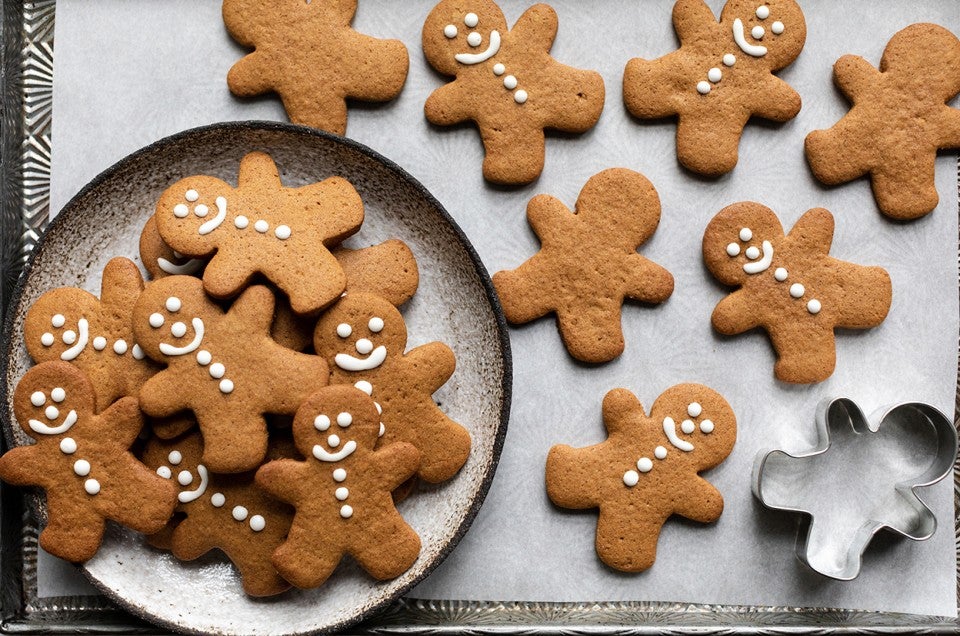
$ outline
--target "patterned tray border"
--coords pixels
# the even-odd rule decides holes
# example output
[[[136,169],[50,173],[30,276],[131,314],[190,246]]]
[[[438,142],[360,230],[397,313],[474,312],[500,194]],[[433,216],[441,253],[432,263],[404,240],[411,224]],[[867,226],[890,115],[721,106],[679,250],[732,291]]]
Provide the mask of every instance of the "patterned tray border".
[[[729,606],[650,602],[553,603],[435,601],[401,599],[380,615],[357,627],[356,631],[374,634],[473,633],[662,634],[833,634],[842,632],[960,634],[960,620],[929,616],[816,608]],[[49,195],[55,0],[2,0],[0,22],[2,28],[0,130],[0,306],[5,309],[17,278],[48,219]],[[0,633],[7,634],[156,634],[158,629],[114,608],[105,598],[96,596],[44,598],[37,597],[37,528],[20,495],[0,485]],[[960,512],[960,463],[954,469],[955,506]],[[960,165],[958,161],[958,194],[960,190]],[[959,511],[953,526],[960,526]],[[958,570],[958,596],[960,600],[960,574]],[[960,385],[956,404],[960,408]]]

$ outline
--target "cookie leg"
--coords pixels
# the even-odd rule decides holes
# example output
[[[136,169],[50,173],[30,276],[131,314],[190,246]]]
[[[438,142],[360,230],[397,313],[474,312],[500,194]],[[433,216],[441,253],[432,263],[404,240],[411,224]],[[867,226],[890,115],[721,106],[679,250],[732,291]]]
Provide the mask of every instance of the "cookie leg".
[[[657,541],[662,523],[654,523],[648,519],[639,519],[626,514],[621,511],[612,511],[608,508],[601,506],[596,535],[596,550],[599,557],[606,565],[618,570],[628,572],[639,572],[650,568],[655,561]]]
[[[898,219],[912,219],[925,215],[935,208],[939,200],[935,184],[935,153],[929,153],[923,156],[903,157],[895,165],[885,164],[872,173],[872,187],[878,206],[885,214]]]
[[[420,432],[421,463],[417,475],[426,482],[437,483],[447,480],[454,476],[466,462],[470,452],[471,440],[469,433],[460,425],[446,417],[439,409],[433,408],[432,418],[438,422],[428,430]]]
[[[74,563],[84,562],[93,557],[101,544],[105,526],[104,518],[89,505],[78,505],[75,499],[56,495],[48,490],[47,495],[49,518],[47,525],[39,536],[40,546],[50,554]]]
[[[569,353],[578,360],[590,363],[600,363],[609,361],[619,356],[623,351],[625,346],[621,323],[621,305],[618,299],[591,298],[589,303],[558,309],[557,314],[558,327],[563,341]]]
[[[312,532],[295,523],[291,528],[287,541],[280,545],[274,552],[271,560],[279,575],[298,588],[304,589],[317,587],[327,580],[340,562],[342,553],[338,546],[328,544],[318,531]]]
[[[658,119],[672,116],[676,114],[676,107],[673,102],[673,96],[669,90],[651,90],[651,87],[656,87],[663,84],[663,62],[634,58],[626,64],[623,80],[623,95],[625,104],[629,112],[636,117],[643,119]]]
[[[832,329],[811,329],[800,333],[792,330],[786,333],[771,331],[770,336],[778,356],[774,371],[777,378],[784,382],[803,384],[823,381],[833,373],[836,361],[835,337]]]
[[[527,184],[538,178],[543,169],[545,158],[545,140],[543,130],[539,128],[518,129],[507,126],[495,130],[492,126],[485,126],[480,129],[486,154],[483,164],[483,175],[488,181],[501,184]]]
[[[421,546],[419,537],[396,512],[382,515],[380,521],[363,534],[363,538],[351,547],[350,552],[362,568],[379,581],[395,578],[407,570],[418,558]]]
[[[103,487],[100,495],[110,508],[104,510],[107,517],[121,524],[137,531],[149,534],[161,530],[171,517],[176,505],[176,491],[172,483],[145,469],[131,457],[125,462],[123,478]]]
[[[270,559],[270,553],[262,554],[258,551],[241,560],[236,554],[229,555],[240,573],[244,590],[248,595],[257,597],[270,596],[278,594],[290,588],[290,584],[280,576]]]
[[[225,409],[209,412],[197,410],[196,414],[204,440],[204,452],[201,461],[211,472],[231,473],[254,469],[261,463],[266,454],[268,442],[266,420],[260,415],[243,412],[239,409]]]
[[[738,163],[738,149],[746,118],[734,119],[731,115],[728,119],[706,116],[701,111],[679,117],[676,137],[677,143],[677,157],[682,165],[693,172],[706,176],[717,177],[730,172]]]

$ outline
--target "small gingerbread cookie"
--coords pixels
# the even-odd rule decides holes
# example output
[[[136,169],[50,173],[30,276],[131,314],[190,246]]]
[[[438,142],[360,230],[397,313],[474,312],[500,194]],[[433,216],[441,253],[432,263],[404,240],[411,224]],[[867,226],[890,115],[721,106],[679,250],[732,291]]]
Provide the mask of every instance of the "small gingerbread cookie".
[[[431,342],[405,352],[408,333],[402,315],[390,302],[371,294],[352,293],[347,295],[323,315],[317,324],[314,339],[314,350],[328,361],[331,371],[331,384],[349,384],[370,395],[381,412],[384,445],[399,441],[411,443],[422,455],[417,477],[431,483],[444,481],[454,476],[468,459],[472,441],[467,430],[444,414],[432,399],[432,395],[444,385],[455,371],[454,353],[443,343]]]
[[[679,50],[652,61],[639,58],[631,59],[626,66],[623,81],[624,100],[628,110],[639,119],[655,119],[677,116],[677,156],[680,163],[691,171],[708,176],[719,176],[732,170],[737,163],[739,141],[747,121],[754,116],[778,122],[788,121],[797,115],[801,107],[801,98],[788,84],[772,74],[793,62],[803,48],[806,34],[805,18],[795,0],[729,0],[723,8],[719,24],[704,0],[677,0],[673,10],[673,25],[681,44]]]
[[[318,587],[329,577],[344,555],[349,554],[375,579],[384,580],[399,576],[415,562],[420,552],[420,538],[396,510],[390,493],[416,472],[420,453],[411,445],[401,441],[376,447],[381,420],[372,399],[359,390],[348,386],[329,386],[318,391],[302,405],[294,419],[293,430],[294,442],[306,461],[288,459],[269,462],[257,470],[256,483],[276,497],[293,505],[296,511],[287,540],[274,553],[273,562],[280,574],[298,588]]]
[[[614,359],[624,351],[624,340],[621,325],[621,308],[625,297],[648,303],[661,303],[673,292],[673,277],[668,271],[637,253],[638,247],[648,240],[658,226],[661,208],[658,195],[652,184],[643,175],[626,169],[616,168],[606,170],[590,178],[582,189],[572,214],[558,199],[541,194],[529,202],[527,210],[528,221],[541,242],[541,251],[514,270],[498,272],[492,277],[507,319],[513,323],[526,323],[550,313],[556,313],[559,331],[569,353],[580,361],[599,363]]]
[[[439,72],[457,79],[433,91],[425,105],[426,118],[435,125],[451,125],[471,120],[478,126],[486,154],[483,164],[483,175],[490,182],[505,184],[523,184],[535,180],[542,172],[545,154],[544,129],[552,129],[572,133],[582,133],[594,126],[600,117],[604,102],[604,83],[599,73],[577,69],[557,62],[550,54],[558,28],[558,16],[548,4],[536,4],[525,11],[509,31],[501,9],[491,0],[441,0],[427,17],[422,34],[422,44],[428,63]]]
[[[217,178],[206,176],[187,177],[170,186],[160,198],[155,216],[161,239],[171,248],[188,257],[211,257],[203,273],[204,289],[218,299],[230,298],[246,287],[257,273],[261,274],[287,294],[294,311],[301,314],[315,313],[335,300],[345,289],[347,280],[342,268],[329,250],[359,229],[363,219],[363,204],[353,186],[342,177],[330,177],[321,182],[289,189],[282,185],[277,167],[270,156],[261,152],[251,152],[241,160],[238,188],[234,188]]]
[[[19,486],[38,486],[46,492],[48,523],[39,536],[40,545],[51,554],[73,562],[82,562],[91,558],[100,547],[107,518],[140,532],[151,533],[161,529],[173,513],[176,495],[173,486],[141,464],[128,450],[141,431],[143,420],[134,397],[122,397],[96,416],[96,400],[94,388],[83,372],[68,362],[51,360],[29,369],[16,387],[13,398],[14,415],[24,432],[35,440],[36,444],[12,448],[0,458],[0,479]]]
[[[235,95],[244,97],[277,92],[291,121],[341,135],[345,134],[347,123],[347,99],[378,102],[391,100],[399,94],[405,82],[409,64],[406,47],[398,40],[378,39],[355,31],[350,27],[357,8],[357,0],[316,1],[292,0],[223,0],[222,17],[229,33],[239,44],[255,49],[231,67],[227,77],[228,88]]]
[[[730,453],[736,440],[736,419],[730,406],[722,396],[708,387],[697,384],[682,384],[670,388],[656,400],[648,417],[635,395],[625,389],[613,389],[603,399],[603,418],[608,434],[607,441],[579,450],[563,444],[551,448],[546,461],[546,488],[551,501],[559,507],[574,509],[599,508],[595,550],[602,561],[616,570],[635,572],[646,570],[654,564],[658,538],[662,525],[673,513],[703,523],[717,520],[723,511],[723,497],[716,488],[697,474],[721,463]]]
[[[853,264],[829,256],[834,230],[834,219],[830,212],[821,208],[811,209],[802,216],[786,236],[775,213],[763,205],[752,202],[741,202],[724,208],[708,224],[703,240],[703,255],[707,268],[722,284],[740,287],[717,304],[712,316],[713,327],[722,334],[735,335],[759,326],[767,331],[778,357],[774,370],[777,378],[785,382],[810,383],[822,381],[832,374],[836,363],[834,328],[863,329],[877,326],[883,321],[890,307],[892,296],[891,279],[884,269]]]
[[[852,109],[831,129],[812,131],[805,140],[806,157],[816,177],[828,186],[844,183],[869,173],[876,204],[885,215],[902,220],[917,218],[933,211],[939,200],[934,179],[937,149],[960,148],[960,110],[945,105],[960,92],[960,40],[952,33],[939,25],[922,23],[909,26],[894,35],[885,48],[878,71],[862,57],[847,54],[834,64],[834,82],[853,105]]]

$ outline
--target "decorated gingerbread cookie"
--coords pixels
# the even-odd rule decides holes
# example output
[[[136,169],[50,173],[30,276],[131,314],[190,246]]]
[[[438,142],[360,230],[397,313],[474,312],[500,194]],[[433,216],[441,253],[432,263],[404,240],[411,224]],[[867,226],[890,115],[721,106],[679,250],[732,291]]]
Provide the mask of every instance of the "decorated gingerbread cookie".
[[[381,414],[384,445],[400,441],[410,443],[420,451],[421,461],[417,474],[424,481],[435,483],[449,479],[458,472],[469,456],[471,439],[466,429],[446,416],[431,397],[453,374],[455,367],[454,353],[444,343],[432,342],[406,351],[407,331],[402,315],[390,302],[370,294],[350,293],[322,316],[317,325],[314,337],[314,350],[329,362],[331,373],[331,384],[349,384],[372,396]]]
[[[649,416],[635,396],[626,389],[613,389],[603,399],[603,418],[608,434],[607,441],[579,450],[563,444],[551,448],[546,461],[546,486],[549,497],[559,507],[575,509],[600,509],[595,538],[598,557],[611,568],[631,572],[646,570],[654,564],[660,528],[670,516],[676,514],[698,522],[713,522],[723,511],[723,497],[716,488],[698,474],[721,463],[730,453],[736,440],[736,419],[730,405],[715,391],[700,384],[681,384],[668,389],[654,403]]]
[[[938,149],[960,148],[960,111],[945,104],[960,92],[960,41],[953,33],[935,24],[914,24],[896,33],[886,46],[878,70],[862,57],[847,54],[834,64],[834,81],[854,107],[831,129],[810,132],[805,141],[806,156],[816,177],[825,184],[836,185],[869,174],[875,199],[882,212],[896,219],[912,219],[925,215],[935,208],[939,200],[934,181],[935,161]]]
[[[556,314],[559,331],[569,353],[580,361],[606,362],[620,355],[625,347],[621,324],[621,308],[625,297],[652,304],[664,302],[673,292],[673,278],[668,271],[637,253],[637,248],[649,239],[658,226],[660,215],[659,198],[652,184],[642,175],[627,169],[616,168],[606,170],[590,178],[582,190],[572,213],[558,199],[541,194],[529,202],[527,210],[528,221],[541,242],[541,250],[515,270],[498,272],[492,277],[507,319],[513,323],[526,323],[550,313]]]
[[[172,275],[201,275],[207,259],[185,257],[168,246],[162,239],[158,230],[155,216],[151,216],[144,225],[139,240],[139,251],[141,260],[151,279],[157,279]]]
[[[719,302],[712,315],[713,327],[722,334],[733,335],[758,327],[767,331],[778,357],[774,370],[777,378],[785,382],[809,383],[822,381],[832,374],[836,363],[834,332],[835,328],[864,329],[877,326],[884,320],[891,304],[892,292],[891,278],[883,268],[857,265],[829,256],[835,221],[830,212],[821,208],[811,209],[802,216],[786,236],[775,213],[763,205],[752,202],[741,202],[724,208],[711,220],[704,234],[703,255],[707,268],[721,283],[739,288]]]
[[[272,552],[286,539],[294,510],[264,492],[255,484],[253,472],[226,475],[210,472],[201,461],[204,442],[197,432],[177,439],[165,441],[154,439],[149,441],[143,453],[143,461],[161,477],[175,484],[178,490],[178,511],[185,515],[167,534],[169,548],[179,560],[193,560],[215,548],[222,550],[239,570],[245,592],[252,596],[268,596],[282,592],[290,587],[277,572],[271,561]]]
[[[482,173],[488,181],[505,184],[529,183],[537,178],[543,170],[545,149],[544,129],[551,129],[580,134],[597,124],[604,103],[604,83],[598,72],[577,69],[557,62],[550,54],[558,28],[558,16],[548,4],[537,4],[529,8],[509,31],[501,9],[491,0],[442,0],[430,13],[423,28],[422,41],[427,60],[439,73],[457,78],[433,92],[425,104],[425,114],[429,121],[438,125],[451,125],[470,120],[478,126],[486,154]]]
[[[232,297],[248,285],[256,274],[261,274],[287,294],[294,311],[301,314],[315,313],[335,300],[345,290],[347,278],[329,249],[358,230],[363,220],[363,205],[357,192],[349,182],[339,177],[331,177],[320,182],[295,188],[283,187],[277,168],[270,156],[261,152],[252,152],[242,159],[237,188],[213,177],[195,176],[182,179],[167,189],[160,198],[155,217],[162,241],[189,258],[212,256],[203,272],[204,287],[209,294],[220,299]]]
[[[409,63],[406,47],[398,40],[378,39],[355,31],[350,27],[357,8],[357,0],[224,0],[222,7],[223,19],[229,33],[241,45],[255,49],[230,68],[227,79],[230,91],[241,98],[271,92],[278,93],[292,122],[307,125],[341,135],[345,133],[347,122],[347,99],[376,102],[391,100],[399,94],[405,82]]]
[[[298,411],[293,424],[294,442],[306,461],[288,459],[269,462],[257,470],[256,483],[276,497],[293,505],[296,512],[287,540],[274,552],[273,563],[284,578],[300,588],[318,587],[329,577],[344,555],[350,554],[363,569],[378,580],[394,578],[408,569],[417,559],[420,549],[419,537],[394,508],[391,492],[416,472],[420,453],[411,445],[401,441],[377,447],[380,418],[373,401],[360,390],[347,386],[329,386],[318,391],[307,400]]]
[[[679,162],[690,170],[708,176],[719,176],[732,170],[738,161],[738,145],[744,126],[752,116],[782,122],[795,117],[802,106],[798,93],[772,73],[789,65],[800,53],[805,41],[806,31],[805,18],[795,0],[729,0],[723,8],[719,24],[704,0],[677,0],[673,10],[673,24],[681,45],[679,50],[652,61],[635,57],[627,63],[623,80],[624,99],[629,112],[643,120],[678,116],[677,153]]]
[[[147,414],[162,417],[187,409],[194,413],[204,439],[203,464],[215,472],[239,472],[257,468],[267,451],[266,413],[293,414],[306,397],[328,383],[329,373],[326,362],[321,358],[296,352],[279,345],[269,336],[274,313],[274,295],[264,286],[249,287],[225,312],[206,296],[200,280],[189,276],[172,276],[152,283],[136,303],[133,315],[134,333],[147,355],[168,366],[144,385],[140,394],[140,406]]]
[[[96,416],[95,389],[81,370],[65,361],[50,361],[31,368],[18,383],[13,398],[14,415],[21,428],[37,443],[11,449],[0,458],[0,479],[19,486],[38,486],[46,492],[48,523],[39,536],[40,545],[51,554],[73,562],[84,562],[99,550],[107,518],[140,532],[151,533],[161,529],[173,513],[175,502],[174,488],[143,465],[128,451],[140,432],[143,422],[135,397],[122,397]]]

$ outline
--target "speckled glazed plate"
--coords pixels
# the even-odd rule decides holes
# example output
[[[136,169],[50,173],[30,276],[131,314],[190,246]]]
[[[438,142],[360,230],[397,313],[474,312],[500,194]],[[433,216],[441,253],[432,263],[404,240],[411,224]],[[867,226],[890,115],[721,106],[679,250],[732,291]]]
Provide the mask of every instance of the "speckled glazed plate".
[[[120,255],[136,258],[139,233],[165,187],[185,176],[205,173],[235,183],[241,156],[258,149],[273,155],[286,186],[297,186],[339,174],[354,184],[364,201],[366,218],[360,232],[344,244],[355,248],[399,237],[411,247],[419,263],[420,285],[417,295],[402,308],[409,332],[408,348],[437,339],[450,345],[457,357],[456,374],[434,397],[446,413],[469,429],[474,443],[467,463],[455,478],[439,486],[424,487],[399,505],[401,513],[421,537],[423,549],[416,563],[397,579],[377,583],[347,558],[323,587],[304,591],[295,590],[270,599],[247,598],[231,565],[216,554],[186,564],[147,546],[139,534],[111,525],[100,552],[82,567],[92,582],[115,602],[135,614],[170,629],[193,633],[240,634],[304,634],[343,629],[399,597],[438,565],[466,531],[483,500],[495,470],[506,429],[510,396],[510,356],[504,321],[488,275],[463,233],[426,189],[396,165],[356,142],[286,124],[248,122],[221,124],[183,132],[150,145],[107,169],[73,198],[46,231],[25,270],[11,304],[4,333],[4,433],[10,445],[29,442],[12,419],[10,399],[17,381],[31,364],[23,345],[22,322],[28,308],[43,292],[61,286],[77,286],[98,294],[102,269],[110,258]]]

